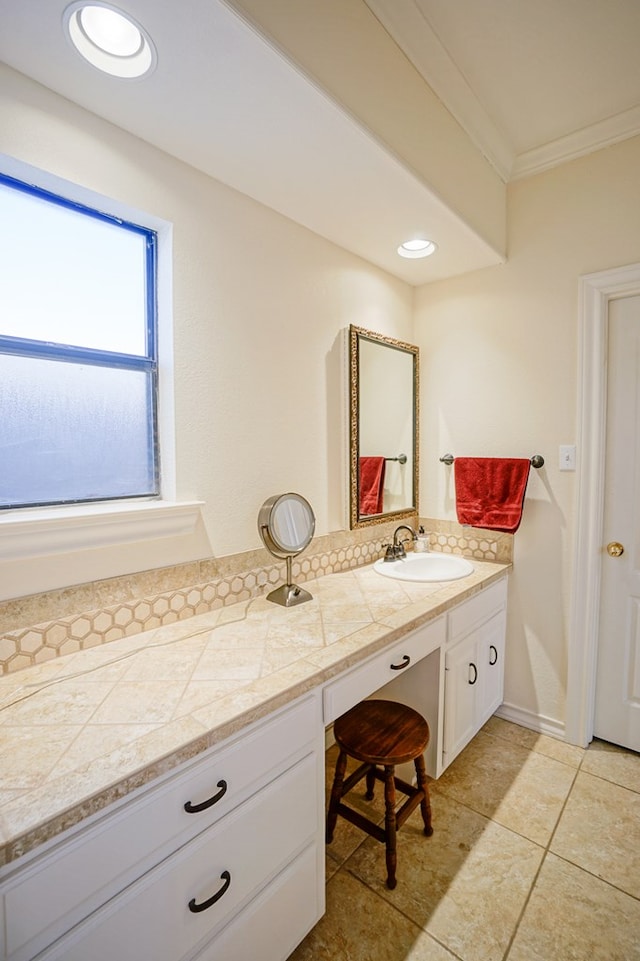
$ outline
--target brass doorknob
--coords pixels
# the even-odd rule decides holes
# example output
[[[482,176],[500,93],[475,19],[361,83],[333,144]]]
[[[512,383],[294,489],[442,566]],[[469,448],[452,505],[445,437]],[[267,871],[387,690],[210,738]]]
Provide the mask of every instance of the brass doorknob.
[[[618,557],[622,555],[624,551],[623,545],[618,542],[613,541],[608,544],[606,549],[608,553],[611,557]]]

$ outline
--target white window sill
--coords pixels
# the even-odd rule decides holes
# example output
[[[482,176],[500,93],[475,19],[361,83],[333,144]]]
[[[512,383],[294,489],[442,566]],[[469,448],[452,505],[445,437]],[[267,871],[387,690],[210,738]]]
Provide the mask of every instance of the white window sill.
[[[199,521],[202,502],[189,502],[179,503],[159,501],[106,503],[47,509],[34,509],[0,515],[0,562],[59,554],[75,551],[92,550],[160,538],[178,537],[193,534]]]

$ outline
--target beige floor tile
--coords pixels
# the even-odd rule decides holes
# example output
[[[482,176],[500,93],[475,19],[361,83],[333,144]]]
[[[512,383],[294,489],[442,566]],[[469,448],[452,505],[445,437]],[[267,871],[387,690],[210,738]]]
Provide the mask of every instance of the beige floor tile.
[[[551,845],[553,852],[618,887],[627,893],[640,899],[640,795],[603,779],[580,772],[567,803]]]
[[[339,870],[341,865],[339,861],[333,859],[330,853],[327,851],[325,858],[325,876],[327,883]]]
[[[547,845],[558,819],[576,773],[569,765],[527,749],[501,738],[494,737],[481,731],[450,766],[436,783],[436,788],[504,826],[543,846]]]
[[[595,740],[586,752],[494,717],[431,789],[435,834],[427,840],[417,811],[398,834],[398,886],[392,893],[385,886],[384,846],[339,818],[334,843],[327,848],[328,914],[292,957],[292,961],[379,961],[452,961],[640,961],[640,756]],[[327,791],[331,783],[338,749],[327,751]],[[539,875],[543,849],[555,829],[555,834]],[[525,903],[524,914],[509,951],[509,944]],[[368,807],[357,791],[349,801]],[[373,802],[383,819],[382,797]],[[414,925],[424,930],[417,938]]]
[[[549,853],[545,860],[508,957],[508,961],[640,961],[640,902]]]
[[[581,770],[613,782],[634,791],[640,793],[640,754],[599,740],[594,740],[589,746],[582,764]]]
[[[486,733],[510,741],[535,752],[578,768],[585,754],[584,749],[549,736],[544,735],[494,716],[487,721],[482,730]]]
[[[347,872],[341,871],[327,884],[327,913],[292,954],[289,961],[455,961],[455,956]]]
[[[369,838],[356,850],[343,869],[355,874],[375,891],[464,961],[501,961],[508,945],[543,856],[543,851],[539,846],[487,819],[445,795],[433,792],[434,835],[428,839],[423,835],[419,812],[415,812],[398,834],[398,886],[392,891],[386,888],[385,846]]]

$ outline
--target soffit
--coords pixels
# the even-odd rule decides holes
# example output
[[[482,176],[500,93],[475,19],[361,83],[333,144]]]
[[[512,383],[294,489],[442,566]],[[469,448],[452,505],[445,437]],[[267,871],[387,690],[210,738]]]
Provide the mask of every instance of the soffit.
[[[262,203],[399,278],[416,285],[500,262],[502,257],[483,240],[410,169],[234,11],[218,0],[184,0],[181,4],[134,0],[121,5],[146,27],[158,48],[158,65],[151,77],[136,81],[113,80],[88,66],[72,49],[61,28],[65,0],[34,0],[28,3],[0,0],[0,58],[9,66],[73,102]],[[438,254],[425,260],[405,261],[397,255],[396,248],[404,239],[424,234],[438,243]]]

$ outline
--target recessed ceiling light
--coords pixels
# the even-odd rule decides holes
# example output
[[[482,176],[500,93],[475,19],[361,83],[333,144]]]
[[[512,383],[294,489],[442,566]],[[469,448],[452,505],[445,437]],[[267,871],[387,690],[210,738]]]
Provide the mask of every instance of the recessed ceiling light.
[[[128,79],[138,78],[148,73],[155,67],[157,56],[153,43],[141,26],[127,14],[110,5],[101,1],[90,3],[81,0],[72,4],[64,11],[63,20],[67,32],[75,48],[93,66],[113,76]]]
[[[413,259],[426,257],[434,253],[438,246],[432,241],[424,239],[414,239],[403,243],[397,249],[398,254],[403,257]]]

